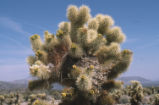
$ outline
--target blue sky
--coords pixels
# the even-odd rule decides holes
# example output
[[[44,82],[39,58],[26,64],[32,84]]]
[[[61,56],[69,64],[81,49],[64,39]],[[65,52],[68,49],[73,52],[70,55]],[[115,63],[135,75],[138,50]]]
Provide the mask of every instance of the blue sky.
[[[70,4],[74,4],[78,6],[83,4],[87,5],[91,8],[91,12],[93,16],[99,13],[111,15],[115,21],[115,25],[121,26],[124,32],[127,36],[126,42],[122,44],[122,49],[127,48],[133,50],[134,54],[133,61],[128,71],[122,75],[125,76],[139,76],[144,77],[148,79],[155,80],[159,80],[159,45],[159,5],[159,1],[157,0],[96,0],[24,0],[1,0],[0,3],[0,81],[10,81],[25,78],[29,76],[29,71],[28,66],[26,63],[26,57],[33,53],[30,46],[29,37],[33,34],[37,33],[43,37],[43,34],[45,30],[55,33],[57,29],[58,23],[62,21],[68,21],[66,17],[66,9]]]

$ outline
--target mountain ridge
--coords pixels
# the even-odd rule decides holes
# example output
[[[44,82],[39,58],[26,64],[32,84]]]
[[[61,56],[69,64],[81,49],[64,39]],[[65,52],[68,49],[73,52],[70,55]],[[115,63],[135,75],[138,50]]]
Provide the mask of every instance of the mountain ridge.
[[[27,89],[28,81],[33,79],[35,78],[29,77],[28,78],[17,80],[7,82],[9,81],[0,81],[0,90],[3,89],[9,90],[22,88]],[[148,87],[155,86],[159,86],[159,81],[155,81],[149,80],[139,76],[124,76],[116,79],[119,80],[123,81],[125,85],[131,84],[130,83],[131,80],[135,80],[140,81],[142,85]],[[54,89],[62,89],[62,86],[55,84]]]
[[[117,79],[123,81],[127,83],[133,80],[136,80],[141,82],[142,83],[147,82],[151,82],[153,81],[139,76],[123,76],[125,77],[120,77]]]

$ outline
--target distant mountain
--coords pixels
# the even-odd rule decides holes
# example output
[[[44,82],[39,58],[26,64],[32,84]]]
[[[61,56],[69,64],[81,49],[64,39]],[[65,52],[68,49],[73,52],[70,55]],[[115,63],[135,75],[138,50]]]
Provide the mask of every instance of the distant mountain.
[[[28,78],[18,80],[10,81],[11,82],[0,81],[0,90],[4,89],[7,90],[23,89],[27,89],[28,85],[28,81],[31,80],[36,79],[32,77],[26,77]],[[57,83],[53,84],[53,89],[58,90],[62,90],[63,88],[63,86]]]
[[[159,81],[153,81],[146,79],[142,77],[136,76],[129,76],[125,77],[121,77],[116,80],[120,80],[123,81],[125,85],[131,84],[130,83],[130,81],[135,80],[140,81],[141,84],[146,87],[157,86],[159,86]]]
[[[25,84],[19,84],[8,82],[0,81],[0,90],[4,89],[5,90],[13,90],[25,88],[28,86]]]
[[[28,78],[17,80],[12,81],[9,83],[22,84],[28,84],[28,81],[32,79],[32,77],[26,77]]]
[[[30,77],[26,77],[28,78],[17,80],[7,82],[5,81],[0,81],[0,90],[4,89],[7,90],[12,90],[23,89],[27,89],[28,85],[28,80],[33,79]]]
[[[136,76],[126,76],[128,77],[123,77],[117,78],[120,80],[125,82],[123,83],[127,83],[126,84],[133,80],[136,80],[142,82],[140,83],[151,82],[153,81],[146,79],[142,77]]]
[[[159,87],[159,81],[151,81],[153,82],[142,83],[143,86],[148,87]]]

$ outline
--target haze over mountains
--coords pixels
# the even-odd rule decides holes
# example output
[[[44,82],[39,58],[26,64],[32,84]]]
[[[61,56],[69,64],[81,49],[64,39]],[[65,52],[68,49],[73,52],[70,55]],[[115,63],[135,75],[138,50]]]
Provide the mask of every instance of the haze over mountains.
[[[29,77],[24,79],[12,81],[10,82],[0,81],[0,90],[3,89],[8,90],[19,89],[23,89],[21,88],[25,89],[27,88],[28,82],[31,78],[32,77]],[[132,80],[136,80],[141,82],[143,86],[150,87],[155,86],[159,86],[159,81],[153,81],[137,76],[129,76],[125,77],[121,77],[117,79],[125,82],[123,83],[126,84],[130,84],[131,79]],[[57,84],[55,84],[54,87],[56,89],[62,89],[62,86],[61,86]]]

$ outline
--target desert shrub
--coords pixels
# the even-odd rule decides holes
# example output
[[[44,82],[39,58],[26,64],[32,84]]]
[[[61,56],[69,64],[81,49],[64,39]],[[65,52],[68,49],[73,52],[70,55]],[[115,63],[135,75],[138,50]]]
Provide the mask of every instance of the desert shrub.
[[[130,103],[130,97],[126,95],[124,95],[120,97],[119,102],[119,103],[124,104]]]

